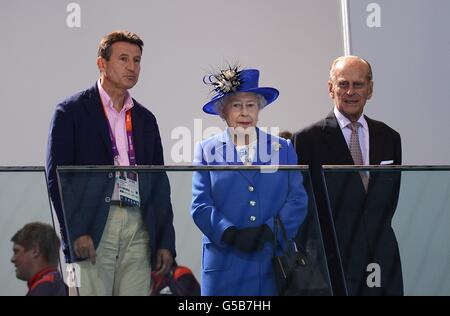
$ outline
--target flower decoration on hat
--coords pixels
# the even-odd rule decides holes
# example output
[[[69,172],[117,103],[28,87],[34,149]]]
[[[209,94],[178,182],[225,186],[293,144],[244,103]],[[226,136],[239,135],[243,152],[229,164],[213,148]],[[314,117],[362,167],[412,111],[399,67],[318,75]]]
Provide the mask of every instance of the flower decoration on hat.
[[[212,96],[211,100],[203,105],[203,111],[208,114],[219,115],[218,106],[222,104],[221,101],[229,95],[235,93],[245,92],[254,93],[262,96],[266,101],[265,107],[266,106],[276,100],[279,94],[277,89],[269,87],[260,87],[258,82],[259,80],[259,70],[255,69],[240,69],[240,66],[237,65],[233,66],[229,66],[225,69],[203,77],[203,82],[208,85],[211,85],[213,88],[210,92]]]
[[[206,76],[202,79],[205,84],[213,85],[213,89],[210,93],[215,93],[218,95],[222,95],[233,92],[236,92],[238,88],[241,84],[239,65],[229,66],[227,69],[221,70],[217,73]]]

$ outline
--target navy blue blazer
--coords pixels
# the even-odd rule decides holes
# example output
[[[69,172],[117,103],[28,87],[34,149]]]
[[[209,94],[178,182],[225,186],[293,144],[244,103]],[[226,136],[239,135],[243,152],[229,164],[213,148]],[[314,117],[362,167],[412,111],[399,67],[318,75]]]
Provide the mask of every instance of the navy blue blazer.
[[[107,220],[114,183],[114,174],[109,172],[79,173],[67,173],[61,178],[63,202],[61,204],[56,170],[57,166],[71,165],[114,165],[112,147],[107,123],[96,83],[93,87],[72,96],[57,105],[54,115],[51,121],[48,141],[46,169],[50,194],[63,232],[63,238],[71,243],[82,235],[90,235],[96,248],[99,243]],[[139,172],[139,182],[142,214],[145,225],[149,233],[151,259],[154,264],[156,249],[169,249],[175,258],[175,236],[173,224],[173,214],[170,199],[170,186],[167,176],[164,172]],[[131,110],[136,160],[137,165],[164,165],[163,150],[156,118],[150,111],[133,99],[134,105]],[[77,260],[72,252],[71,258]]]

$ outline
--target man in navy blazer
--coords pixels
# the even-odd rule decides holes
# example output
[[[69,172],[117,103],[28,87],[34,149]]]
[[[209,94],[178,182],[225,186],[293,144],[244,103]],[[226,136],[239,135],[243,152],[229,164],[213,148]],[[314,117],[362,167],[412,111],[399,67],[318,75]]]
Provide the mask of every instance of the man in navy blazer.
[[[144,165],[164,165],[162,145],[156,118],[151,112],[131,97],[128,90],[136,84],[139,76],[143,42],[135,33],[120,31],[106,35],[100,43],[97,61],[101,77],[94,86],[70,97],[57,105],[50,127],[47,155],[47,170],[49,190],[62,230],[65,242],[69,244],[70,253],[66,253],[71,261],[77,261],[81,268],[80,295],[148,295],[150,287],[150,268],[161,274],[170,271],[175,254],[175,236],[168,178],[164,172],[139,172],[138,177],[138,202],[127,204],[118,183],[119,179],[111,172],[70,172],[60,173],[61,188],[59,187],[56,170],[57,166],[78,165],[117,165],[121,166]]]
[[[366,173],[336,171],[325,173],[325,180],[345,277],[348,295],[403,295],[403,287],[402,272],[398,245],[391,223],[397,205],[400,187],[400,174],[396,172],[371,172],[367,181]],[[335,106],[332,112],[324,119],[302,130],[294,135],[295,146],[299,159],[299,164],[307,164],[311,167],[313,184],[319,192],[322,177],[320,169],[320,165],[368,165],[401,164],[401,139],[399,133],[382,122],[371,119],[362,114],[367,100],[371,99],[373,88],[371,65],[364,59],[354,56],[343,56],[335,60],[332,65],[328,84],[330,97],[334,100]],[[352,144],[352,123],[359,127],[355,137],[358,141],[362,160],[358,162],[351,150]],[[375,270],[381,272],[378,278],[372,280],[372,274]]]

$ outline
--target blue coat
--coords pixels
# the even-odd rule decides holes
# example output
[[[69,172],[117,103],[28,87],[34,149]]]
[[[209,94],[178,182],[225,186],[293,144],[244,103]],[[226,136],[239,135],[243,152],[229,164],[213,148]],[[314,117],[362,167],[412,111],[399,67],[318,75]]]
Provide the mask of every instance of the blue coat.
[[[114,165],[112,147],[105,116],[98,89],[96,85],[71,97],[58,104],[51,122],[47,150],[47,173],[49,189],[65,240],[71,243],[82,235],[90,235],[97,249],[107,220],[114,183],[114,175],[109,172],[81,172],[67,173],[60,179],[64,187],[62,191],[64,210],[64,214],[60,198],[56,170],[56,166],[75,165]],[[161,172],[139,172],[141,207],[144,223],[149,233],[151,259],[154,264],[156,249],[168,249],[175,257],[175,236],[173,224],[173,214],[170,199],[170,186],[166,174]],[[131,111],[136,159],[137,165],[164,165],[163,153],[159,131],[155,116],[133,98],[134,105]],[[69,260],[80,260],[72,253]],[[68,232],[64,230],[66,223]]]
[[[203,233],[202,288],[202,295],[276,295],[276,288],[273,276],[271,260],[274,246],[268,241],[262,250],[251,253],[244,253],[228,245],[221,241],[222,235],[228,227],[233,226],[238,228],[255,227],[266,223],[273,231],[273,219],[276,214],[280,215],[290,238],[294,237],[307,212],[307,196],[303,187],[301,173],[296,171],[283,171],[271,172],[238,170],[240,171],[196,171],[193,176],[193,197],[191,213],[195,223]],[[194,163],[201,165],[242,165],[238,157],[229,133],[225,131],[198,144],[195,151]],[[297,156],[290,141],[267,134],[257,129],[257,156],[253,164],[258,165],[270,164],[279,165],[297,164]]]

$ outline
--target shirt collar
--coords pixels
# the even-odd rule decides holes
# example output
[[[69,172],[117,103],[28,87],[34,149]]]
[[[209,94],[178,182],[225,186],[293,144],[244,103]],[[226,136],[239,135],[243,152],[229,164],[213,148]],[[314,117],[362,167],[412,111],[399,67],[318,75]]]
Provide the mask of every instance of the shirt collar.
[[[333,110],[335,116],[341,129],[343,129],[348,126],[351,122],[348,118],[343,115],[337,108],[335,105]],[[365,130],[368,131],[368,126],[367,122],[362,114],[358,120],[358,121]]]
[[[39,281],[42,277],[51,272],[54,272],[58,270],[56,269],[51,267],[47,267],[41,270],[32,277],[27,283],[29,289],[31,289],[37,281]]]
[[[116,112],[118,111],[114,109],[111,99],[107,93],[103,88],[100,82],[100,79],[98,79],[97,84],[98,89],[104,106],[116,111]],[[125,111],[125,112],[132,108],[134,105],[133,101],[129,92],[128,90],[124,101],[124,105],[121,111],[121,113]]]

